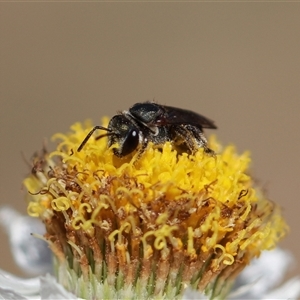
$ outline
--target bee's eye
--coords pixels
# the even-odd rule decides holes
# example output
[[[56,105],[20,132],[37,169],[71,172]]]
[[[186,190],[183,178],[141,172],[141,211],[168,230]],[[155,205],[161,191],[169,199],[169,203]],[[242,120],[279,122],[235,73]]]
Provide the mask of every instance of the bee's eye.
[[[127,155],[134,151],[137,147],[139,143],[139,134],[137,129],[131,129],[126,136],[123,143],[121,151],[122,155]]]

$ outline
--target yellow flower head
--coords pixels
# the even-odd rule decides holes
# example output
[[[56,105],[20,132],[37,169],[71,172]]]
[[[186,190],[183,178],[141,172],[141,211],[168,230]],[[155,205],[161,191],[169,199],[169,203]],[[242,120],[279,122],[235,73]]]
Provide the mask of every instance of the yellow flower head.
[[[249,153],[238,155],[233,146],[222,148],[215,137],[210,138],[208,146],[216,152],[215,156],[207,154],[202,148],[192,155],[184,153],[179,155],[168,141],[159,149],[150,144],[138,160],[135,155],[121,159],[114,155],[112,149],[108,149],[106,137],[99,140],[91,138],[80,153],[76,150],[93,125],[76,123],[71,127],[72,133],[54,135],[62,141],[52,153],[44,152],[34,158],[34,167],[31,175],[24,180],[29,193],[28,215],[40,217],[45,224],[47,232],[45,236],[57,260],[56,272],[59,282],[78,296],[88,299],[114,299],[119,298],[142,299],[179,297],[186,286],[190,286],[208,294],[211,298],[225,295],[232,280],[253,258],[259,256],[262,250],[273,248],[285,233],[287,228],[276,205],[270,201],[255,187],[247,170],[250,162]]]

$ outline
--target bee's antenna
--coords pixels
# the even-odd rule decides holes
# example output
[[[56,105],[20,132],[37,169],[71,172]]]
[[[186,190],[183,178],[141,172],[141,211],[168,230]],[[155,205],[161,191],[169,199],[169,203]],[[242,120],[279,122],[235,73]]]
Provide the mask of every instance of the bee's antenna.
[[[78,148],[77,151],[80,152],[91,136],[96,130],[103,130],[111,132],[111,130],[110,129],[97,125],[99,126],[95,126],[87,135]],[[110,135],[109,132],[108,134],[102,135],[101,136],[96,139],[98,139],[103,136]]]
[[[107,132],[109,133],[102,134],[96,137],[95,136],[95,140],[98,140],[102,138],[103,137],[114,135],[117,135],[113,132]]]

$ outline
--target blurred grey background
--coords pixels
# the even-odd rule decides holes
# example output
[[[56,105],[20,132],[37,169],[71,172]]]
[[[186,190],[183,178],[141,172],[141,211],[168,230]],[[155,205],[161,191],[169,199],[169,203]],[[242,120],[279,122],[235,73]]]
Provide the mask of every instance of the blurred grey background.
[[[1,84],[0,131],[1,150],[0,155],[0,204],[8,203],[25,214],[26,206],[21,183],[28,170],[21,153],[28,158],[41,147],[45,138],[50,138],[54,133],[68,131],[71,124],[90,118],[99,123],[102,115],[112,116],[116,111],[126,109],[136,102],[156,99],[158,103],[181,107],[199,112],[215,121],[219,128],[217,132],[219,139],[224,143],[235,142],[240,152],[250,149],[253,157],[252,172],[266,190],[270,198],[281,205],[292,232],[280,245],[292,252],[300,262],[299,224],[300,204],[299,188],[300,154],[299,128],[300,124],[300,3],[69,3],[0,3],[0,80]],[[10,255],[7,236],[1,231],[0,235],[1,243],[0,268],[20,274]],[[289,275],[300,274],[299,263]]]

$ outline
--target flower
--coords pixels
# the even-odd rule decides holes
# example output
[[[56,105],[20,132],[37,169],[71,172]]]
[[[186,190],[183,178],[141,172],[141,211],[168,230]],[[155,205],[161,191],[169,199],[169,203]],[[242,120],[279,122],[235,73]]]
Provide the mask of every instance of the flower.
[[[262,251],[273,249],[286,232],[287,227],[277,206],[266,198],[254,184],[248,172],[250,160],[248,152],[238,156],[233,145],[223,148],[213,136],[209,141],[209,146],[217,155],[210,155],[201,149],[192,154],[183,153],[179,155],[169,142],[158,148],[150,144],[140,158],[136,155],[120,159],[113,154],[112,146],[109,150],[105,139],[96,140],[90,139],[81,152],[75,151],[92,125],[75,123],[71,133],[54,135],[62,140],[55,151],[48,153],[45,149],[34,157],[32,173],[23,181],[28,191],[28,212],[30,216],[39,217],[45,225],[46,231],[44,237],[53,253],[55,260],[55,275],[59,283],[76,296],[86,299],[162,299],[190,297],[194,289],[211,299],[226,297],[238,275],[253,258],[259,257]]]

